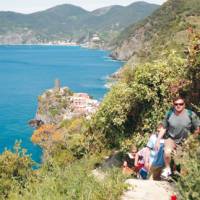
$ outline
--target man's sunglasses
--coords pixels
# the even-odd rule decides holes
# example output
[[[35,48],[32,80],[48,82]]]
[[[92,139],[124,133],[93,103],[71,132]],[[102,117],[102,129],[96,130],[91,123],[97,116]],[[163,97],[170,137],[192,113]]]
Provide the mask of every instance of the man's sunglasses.
[[[179,106],[177,105],[182,106],[185,104],[183,103],[174,103],[175,106]]]

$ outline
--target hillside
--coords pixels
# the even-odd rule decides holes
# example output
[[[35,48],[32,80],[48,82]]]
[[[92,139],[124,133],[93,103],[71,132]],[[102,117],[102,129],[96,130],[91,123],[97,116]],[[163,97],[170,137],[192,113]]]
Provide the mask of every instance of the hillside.
[[[178,189],[179,199],[187,200],[189,199],[196,200],[200,199],[199,185],[200,171],[199,169],[200,165],[200,136],[192,134],[182,146],[182,151],[175,155],[176,163],[181,165],[181,171],[171,188],[161,182],[138,180],[129,180],[125,182],[131,184],[131,188],[123,182],[129,177],[122,175],[120,166],[124,155],[132,144],[136,144],[138,148],[145,146],[148,136],[154,129],[163,116],[166,111],[170,106],[173,96],[185,92],[188,102],[193,103],[192,107],[200,114],[200,106],[199,102],[200,96],[200,35],[194,34],[190,41],[188,48],[187,57],[183,58],[177,53],[170,51],[166,58],[154,60],[152,62],[139,65],[133,69],[128,68],[122,79],[111,89],[102,102],[99,109],[89,121],[84,118],[75,118],[71,120],[66,120],[60,121],[55,125],[50,124],[43,125],[35,131],[32,140],[40,144],[44,151],[43,162],[37,170],[33,170],[35,166],[31,160],[30,156],[26,154],[26,150],[20,148],[19,142],[16,144],[13,151],[5,150],[0,156],[0,179],[1,183],[0,199],[18,200],[41,199],[63,200],[68,199],[87,200],[116,200],[143,199],[155,200],[156,196],[156,191],[164,195],[164,199],[168,199],[173,193],[173,189]],[[45,99],[47,103],[57,98],[56,107],[58,102],[63,103],[64,98],[52,95]],[[99,176],[103,173],[95,173],[102,169],[104,176]],[[111,167],[114,163],[119,164],[115,167]],[[40,103],[44,96],[38,99]],[[55,116],[55,112],[51,113]]]
[[[137,2],[127,6],[114,6],[103,8],[90,12],[85,10],[80,7],[75,6],[68,4],[60,5],[43,11],[30,14],[23,14],[12,12],[0,12],[0,44],[9,44],[16,43],[20,44],[27,43],[40,43],[52,41],[71,41],[81,43],[83,43],[91,40],[94,34],[97,34],[101,42],[108,41],[115,36],[126,27],[144,18],[152,13],[156,9],[159,7],[158,5],[141,2]]]
[[[155,57],[160,51],[162,49],[169,49],[172,47],[178,49],[184,46],[183,45],[187,43],[187,31],[190,26],[194,29],[200,29],[200,5],[199,0],[190,0],[192,1],[184,0],[169,0],[164,4],[149,17],[145,19],[137,24],[128,27],[120,34],[116,40],[112,41],[111,46],[116,46],[112,54],[113,58],[123,60],[127,60],[132,57],[134,63],[139,57],[143,59],[151,55]]]

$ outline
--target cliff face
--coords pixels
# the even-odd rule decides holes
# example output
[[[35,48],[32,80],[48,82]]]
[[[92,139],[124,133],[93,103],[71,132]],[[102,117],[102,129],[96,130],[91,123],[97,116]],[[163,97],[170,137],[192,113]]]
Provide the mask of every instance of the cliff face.
[[[145,37],[146,32],[148,32],[148,29],[152,26],[148,23],[145,24],[145,25],[137,29],[136,30],[132,35],[119,46],[112,52],[111,56],[115,59],[124,60],[128,60],[132,57],[137,57],[137,53],[138,55],[140,51],[143,50],[148,47],[150,42],[149,41],[145,41],[146,38]]]
[[[5,34],[0,34],[0,43],[3,44],[37,44],[38,42],[38,40],[35,32],[31,30],[27,29],[18,29],[15,31],[8,31],[5,36]]]
[[[134,58],[141,57],[139,58],[145,59],[150,55],[156,57],[162,49],[180,49],[184,45],[188,43],[188,29],[192,27],[192,29],[200,30],[199,21],[200,23],[200,13],[199,11],[200,7],[199,0],[193,0],[189,1],[183,0],[169,0],[164,4],[149,17],[138,23],[139,24],[132,25],[125,29],[112,44],[115,48],[111,56],[116,59],[123,60],[128,60],[133,57]]]

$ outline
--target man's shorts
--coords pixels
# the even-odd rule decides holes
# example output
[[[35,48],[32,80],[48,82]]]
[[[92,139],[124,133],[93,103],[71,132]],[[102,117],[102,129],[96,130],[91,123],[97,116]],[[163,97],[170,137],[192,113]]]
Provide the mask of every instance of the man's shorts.
[[[171,156],[171,155],[174,151],[176,147],[176,143],[175,142],[172,138],[167,138],[169,139],[165,139],[164,148],[165,155],[170,156]]]
[[[165,139],[164,147],[164,151],[165,155],[170,156],[179,153],[181,150],[182,152],[182,143],[177,144],[173,139],[169,137],[168,139]]]

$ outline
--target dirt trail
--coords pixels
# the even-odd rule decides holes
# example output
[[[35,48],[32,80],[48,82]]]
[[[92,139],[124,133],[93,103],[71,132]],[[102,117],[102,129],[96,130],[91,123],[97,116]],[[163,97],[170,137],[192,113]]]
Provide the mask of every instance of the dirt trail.
[[[144,180],[134,179],[129,179],[125,182],[131,185],[128,191],[125,191],[121,199],[122,200],[170,200],[172,195],[174,194],[173,190],[174,190],[172,186],[167,182],[163,181]]]

